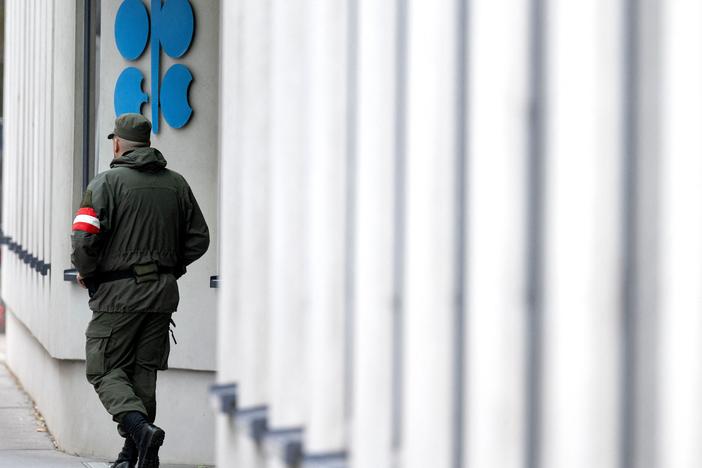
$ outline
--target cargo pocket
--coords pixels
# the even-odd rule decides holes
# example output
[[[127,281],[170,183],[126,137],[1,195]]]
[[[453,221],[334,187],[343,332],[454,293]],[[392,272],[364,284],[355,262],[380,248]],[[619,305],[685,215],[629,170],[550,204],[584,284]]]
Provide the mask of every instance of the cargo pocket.
[[[105,356],[107,347],[112,330],[111,328],[101,324],[91,322],[86,331],[86,376],[103,375],[106,371],[106,358]]]
[[[158,370],[168,370],[168,363],[170,352],[170,337],[168,332],[165,337],[165,344],[162,350],[162,356],[159,365]]]

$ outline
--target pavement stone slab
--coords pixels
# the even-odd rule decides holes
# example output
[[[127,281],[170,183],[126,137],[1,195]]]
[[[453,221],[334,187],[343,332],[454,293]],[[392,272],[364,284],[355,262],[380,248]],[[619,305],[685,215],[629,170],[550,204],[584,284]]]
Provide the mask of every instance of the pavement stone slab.
[[[15,380],[9,377],[0,377],[0,391],[15,392],[17,391],[16,386]]]
[[[39,449],[53,450],[54,447],[47,432],[37,432],[38,424],[32,412],[29,408],[2,408],[0,411],[0,451],[9,450],[41,450]],[[0,452],[0,458],[2,458],[2,452]]]
[[[0,359],[0,408],[13,408],[24,407],[31,408],[33,405],[31,399],[22,391],[18,388],[15,380]]]
[[[7,370],[0,360],[0,385],[5,386],[11,386],[16,389],[16,384],[14,379],[10,373]]]
[[[50,450],[0,450],[0,468],[17,468],[21,467],[36,468],[85,468],[86,466],[80,458],[70,456],[52,449]]]
[[[0,385],[0,409],[19,408],[32,408],[32,403],[30,399],[25,395],[20,393],[3,391],[3,389]]]
[[[18,391],[15,382],[11,377],[7,377],[0,375],[0,409],[5,408],[32,408],[33,406],[31,399],[23,392]],[[0,363],[0,369],[4,368]]]

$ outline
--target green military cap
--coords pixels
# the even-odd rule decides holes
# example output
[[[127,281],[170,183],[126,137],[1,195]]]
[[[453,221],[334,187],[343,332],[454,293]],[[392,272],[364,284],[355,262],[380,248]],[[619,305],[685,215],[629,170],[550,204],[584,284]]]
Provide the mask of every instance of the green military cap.
[[[134,113],[127,113],[115,118],[115,124],[114,131],[108,135],[108,139],[112,139],[116,136],[130,141],[146,143],[150,141],[151,125],[150,121],[140,114]]]

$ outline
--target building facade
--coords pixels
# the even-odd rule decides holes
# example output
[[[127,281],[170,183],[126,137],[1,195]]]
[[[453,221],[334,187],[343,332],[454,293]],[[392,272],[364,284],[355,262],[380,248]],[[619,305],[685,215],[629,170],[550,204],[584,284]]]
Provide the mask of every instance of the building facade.
[[[67,452],[104,457],[115,457],[123,441],[84,376],[85,330],[90,317],[85,290],[78,287],[71,272],[70,222],[80,202],[84,180],[108,168],[112,157],[111,141],[105,138],[113,129],[118,79],[126,68],[138,69],[145,77],[140,87],[149,101],[140,108],[151,119],[152,85],[156,76],[161,82],[174,63],[189,67],[194,78],[188,94],[194,110],[186,126],[172,128],[161,109],[159,134],[154,134],[151,143],[167,157],[169,167],[186,176],[201,206],[212,233],[211,249],[179,282],[182,299],[175,317],[177,346],[172,344],[169,372],[159,373],[159,419],[171,442],[163,451],[162,460],[183,463],[214,463],[214,428],[207,390],[215,378],[217,294],[210,286],[210,277],[218,274],[218,227],[219,3],[212,1],[190,2],[197,28],[186,53],[174,59],[164,51],[169,26],[176,32],[182,29],[181,23],[167,24],[169,10],[165,9],[156,28],[148,23],[143,52],[133,60],[126,59],[116,44],[117,13],[126,1],[48,1],[7,1],[7,59],[13,64],[7,70],[5,115],[5,177],[3,233],[6,245],[3,252],[2,289],[8,312],[8,363],[35,400],[60,447]],[[153,66],[154,55],[160,58],[160,69]],[[149,10],[154,5],[136,2]],[[162,93],[159,102],[167,102]]]
[[[106,139],[116,113],[136,108],[159,124],[152,142],[191,184],[214,234],[212,248],[181,282],[182,300],[169,372],[160,375],[158,421],[168,432],[163,461],[247,468],[298,466],[310,468],[693,468],[702,461],[702,367],[702,267],[702,132],[702,4],[681,0],[509,0],[101,0],[7,0],[6,5],[2,295],[8,306],[8,363],[37,402],[60,446],[70,452],[110,457],[121,442],[83,375],[83,333],[89,317],[85,292],[71,282],[69,227],[86,179],[108,167],[112,155]]]

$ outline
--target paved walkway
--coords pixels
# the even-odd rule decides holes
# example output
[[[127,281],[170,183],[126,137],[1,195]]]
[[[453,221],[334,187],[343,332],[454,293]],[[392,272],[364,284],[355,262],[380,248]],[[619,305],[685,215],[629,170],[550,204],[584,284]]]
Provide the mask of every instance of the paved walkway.
[[[50,437],[35,415],[33,405],[30,399],[23,390],[18,387],[16,382],[5,366],[5,335],[0,333],[0,468],[16,468],[20,467],[37,468],[105,468],[109,466],[105,461],[71,456],[56,450]],[[185,465],[162,465],[162,468],[185,468],[190,467]]]
[[[70,456],[56,450],[48,434],[35,416],[32,402],[24,392],[19,389],[14,379],[5,367],[4,358],[4,335],[0,335],[0,468],[30,467],[35,468],[85,468],[96,461]],[[106,465],[98,462],[95,467]]]

